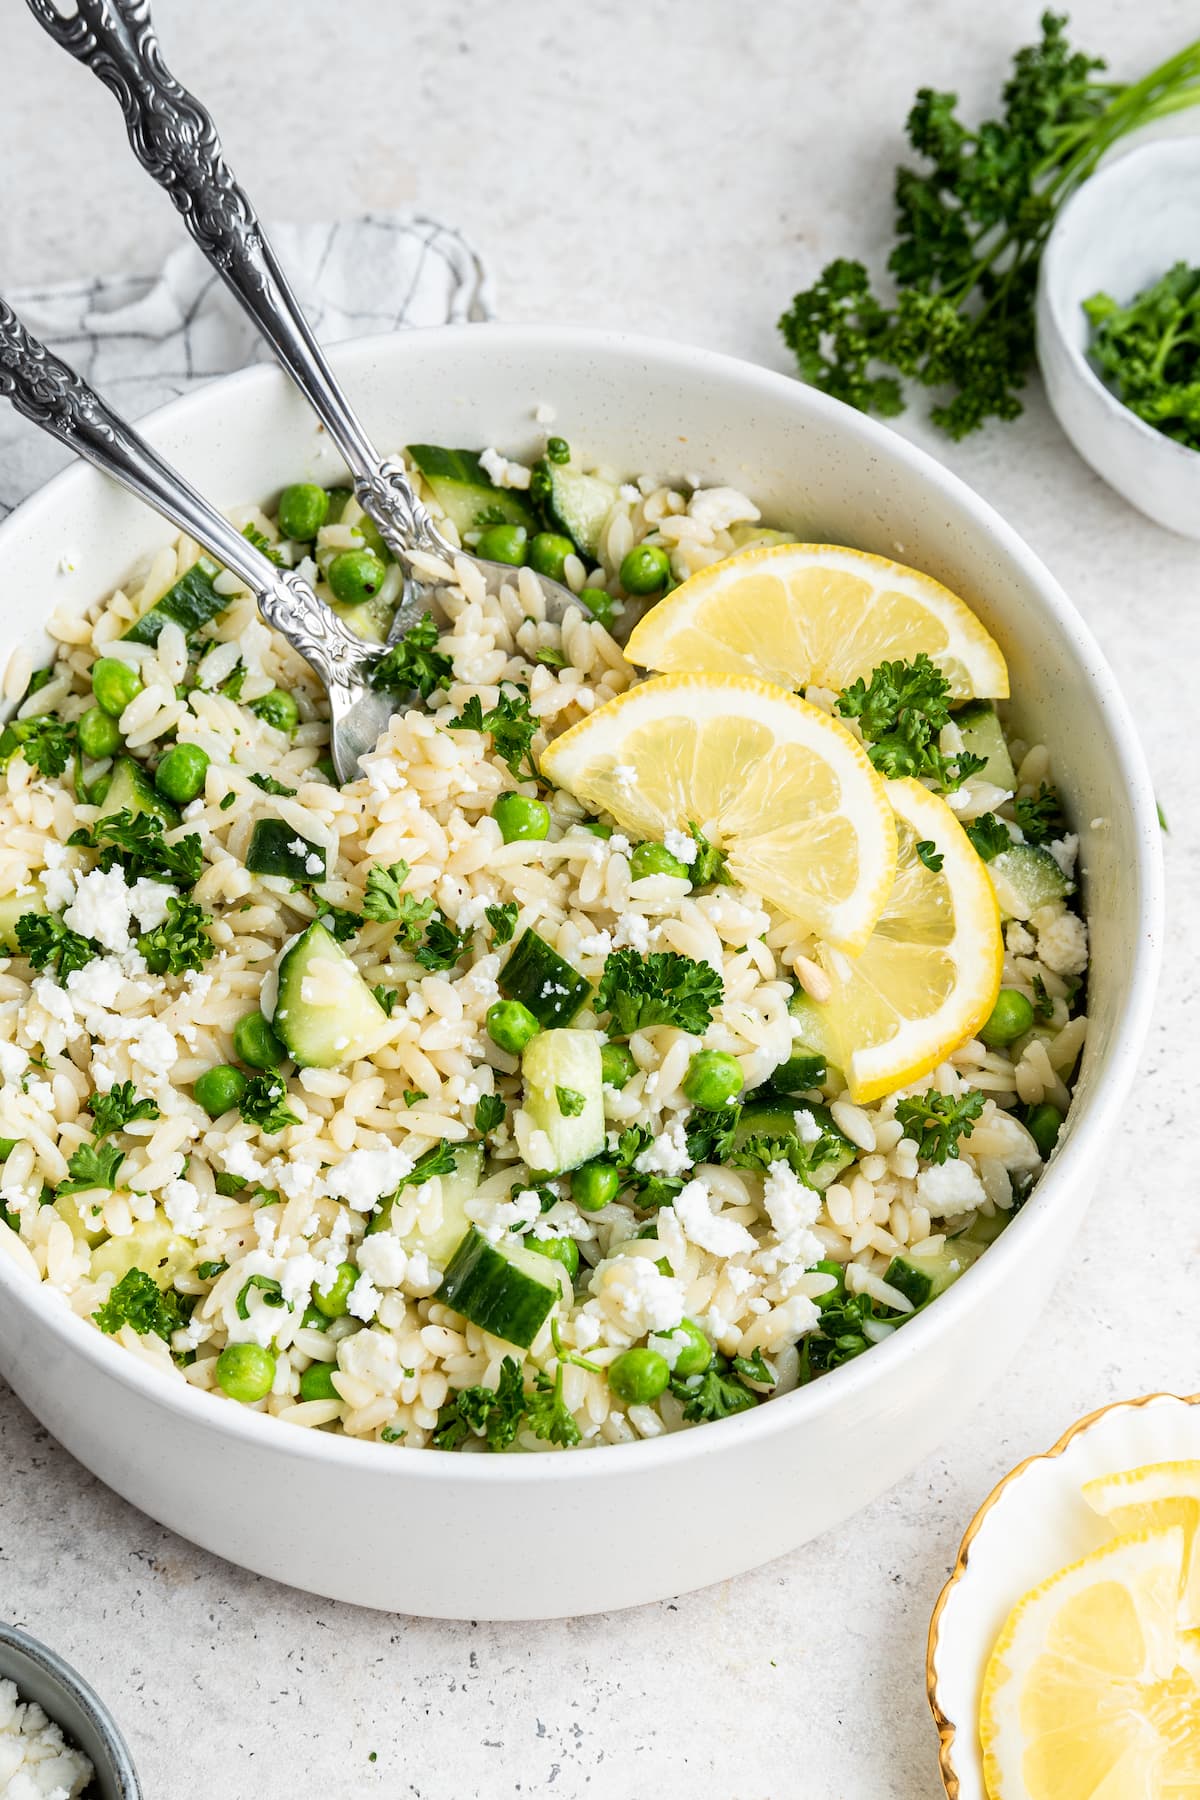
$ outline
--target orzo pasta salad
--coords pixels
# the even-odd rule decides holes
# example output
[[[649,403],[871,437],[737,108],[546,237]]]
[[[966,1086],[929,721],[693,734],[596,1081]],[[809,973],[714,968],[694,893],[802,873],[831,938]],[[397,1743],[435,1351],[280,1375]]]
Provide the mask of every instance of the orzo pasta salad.
[[[768,528],[741,492],[595,469],[553,437],[533,467],[497,453],[410,446],[408,461],[448,541],[509,567],[497,598],[467,558],[423,559],[438,605],[375,669],[398,711],[354,783],[335,785],[321,689],[232,576],[181,540],[85,617],[55,616],[50,666],[9,665],[0,753],[0,1251],[123,1347],[175,1378],[291,1423],[396,1445],[467,1451],[589,1446],[653,1436],[750,1409],[867,1351],[929,1304],[980,1255],[1026,1199],[1059,1135],[1085,1033],[1086,930],[1076,904],[1075,853],[1046,750],[1009,726],[1004,655],[966,604],[917,571]],[[383,642],[402,576],[349,492],[299,483],[237,520],[273,557],[304,570],[365,636]],[[563,580],[587,605],[551,624],[531,569]]]

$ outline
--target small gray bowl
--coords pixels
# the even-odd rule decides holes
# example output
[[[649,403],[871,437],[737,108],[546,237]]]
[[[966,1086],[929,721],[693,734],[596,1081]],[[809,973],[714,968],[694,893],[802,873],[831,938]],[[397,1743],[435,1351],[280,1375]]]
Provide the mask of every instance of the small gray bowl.
[[[86,1791],[89,1800],[142,1800],[142,1791],[130,1754],[115,1722],[96,1694],[77,1672],[51,1650],[23,1632],[0,1622],[0,1679],[13,1680],[23,1701],[36,1703],[92,1763],[96,1775]]]

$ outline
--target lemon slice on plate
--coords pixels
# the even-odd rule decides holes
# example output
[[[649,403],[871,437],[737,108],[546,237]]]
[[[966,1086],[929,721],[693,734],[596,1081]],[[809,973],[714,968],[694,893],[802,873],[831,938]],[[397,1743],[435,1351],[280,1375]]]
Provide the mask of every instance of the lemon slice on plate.
[[[898,859],[895,883],[869,942],[854,959],[821,946],[817,954],[833,985],[832,996],[818,1007],[824,1032],[855,1101],[864,1103],[920,1079],[988,1018],[999,990],[1003,959],[999,911],[988,872],[947,804],[914,779],[888,781],[885,791],[898,819]]]
[[[998,645],[963,601],[929,576],[888,559],[844,547],[790,543],[754,549],[700,571],[652,608],[636,626],[625,649],[630,661],[662,672],[746,673],[796,689],[815,684],[839,692],[886,660],[910,660],[923,651],[944,672],[955,700],[1008,697],[1008,669]]]
[[[540,756],[542,774],[592,807],[609,812],[630,834],[655,840],[694,824],[727,854],[730,875],[825,940],[850,952],[867,942],[891,890],[896,863],[896,828],[885,789],[858,740],[828,715],[781,688],[744,676],[696,673],[646,680],[603,706],[556,738]]]
[[[1197,1531],[1200,1526],[1200,1460],[1152,1464],[1098,1478],[1083,1485],[1083,1497],[1093,1510],[1106,1518],[1118,1533],[1179,1526],[1184,1531],[1184,1568],[1180,1602],[1180,1624],[1183,1629],[1200,1630],[1200,1547],[1197,1543]]]
[[[1184,1531],[1176,1527],[1121,1536],[1040,1584],[1018,1603],[1004,1626],[985,1671],[979,1720],[985,1780],[990,1800],[1179,1800],[1200,1790],[1200,1692],[1184,1665],[1176,1612],[1184,1549]]]

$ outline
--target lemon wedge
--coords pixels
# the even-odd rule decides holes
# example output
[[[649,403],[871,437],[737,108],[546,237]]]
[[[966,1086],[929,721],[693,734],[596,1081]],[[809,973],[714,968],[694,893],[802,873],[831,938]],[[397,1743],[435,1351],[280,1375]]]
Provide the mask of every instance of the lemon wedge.
[[[999,990],[1004,957],[999,912],[988,872],[947,804],[914,779],[887,782],[885,791],[898,819],[898,859],[895,883],[869,942],[854,959],[822,946],[816,953],[834,988],[819,1010],[834,1061],[844,1072],[852,1099],[861,1104],[920,1079],[988,1018]]]
[[[1101,1477],[1083,1485],[1083,1497],[1093,1510],[1107,1519],[1118,1533],[1178,1526],[1184,1531],[1184,1562],[1179,1621],[1182,1629],[1200,1630],[1200,1548],[1197,1544],[1197,1531],[1200,1526],[1200,1460],[1157,1463]]]
[[[595,809],[607,811],[632,835],[655,840],[694,824],[727,854],[730,875],[815,933],[846,952],[865,945],[891,891],[896,864],[896,828],[884,785],[858,741],[835,720],[787,691],[759,680],[728,674],[696,674],[649,679],[606,704],[553,740],[539,758],[542,774]]]
[[[1184,1553],[1184,1531],[1174,1527],[1121,1536],[1038,1585],[1017,1604],[1004,1626],[985,1671],[979,1720],[985,1779],[989,1800],[1182,1800],[1200,1785],[1200,1693],[1182,1661],[1176,1611]]]
[[[656,605],[637,623],[625,651],[633,663],[663,672],[741,673],[799,689],[814,684],[839,692],[886,660],[911,658],[924,651],[946,676],[955,699],[1008,697],[1008,669],[998,645],[963,600],[927,575],[885,558],[835,545],[786,544],[755,548],[698,572]]]

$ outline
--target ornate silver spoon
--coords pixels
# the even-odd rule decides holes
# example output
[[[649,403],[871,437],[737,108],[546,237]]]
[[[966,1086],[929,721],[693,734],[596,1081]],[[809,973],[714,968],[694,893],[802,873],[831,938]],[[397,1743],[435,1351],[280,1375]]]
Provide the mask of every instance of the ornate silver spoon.
[[[332,754],[340,781],[352,780],[358,772],[358,757],[373,746],[396,706],[395,696],[370,688],[370,671],[381,650],[359,638],[315,592],[299,572],[279,569],[197,492],[134,428],[121,418],[86,382],[31,334],[7,305],[0,299],[0,394],[9,398],[17,410],[136,495],[199,542],[248,586],[265,618],[310,663],[329,693]]]
[[[148,0],[76,0],[76,11],[64,16],[50,0],[27,0],[30,9],[53,39],[94,72],[119,100],[135,156],[169,195],[198,247],[229,287],[324,425],[348,465],[357,499],[406,573],[405,587],[388,638],[395,642],[427,609],[435,587],[413,573],[409,558],[413,550],[455,556],[416,494],[400,463],[381,457],[336,380],[245,193],[229,168],[211,114],[166,68],[153,26]],[[549,619],[558,620],[569,605],[584,605],[565,586],[539,574]],[[513,570],[475,558],[491,590],[513,577]]]

